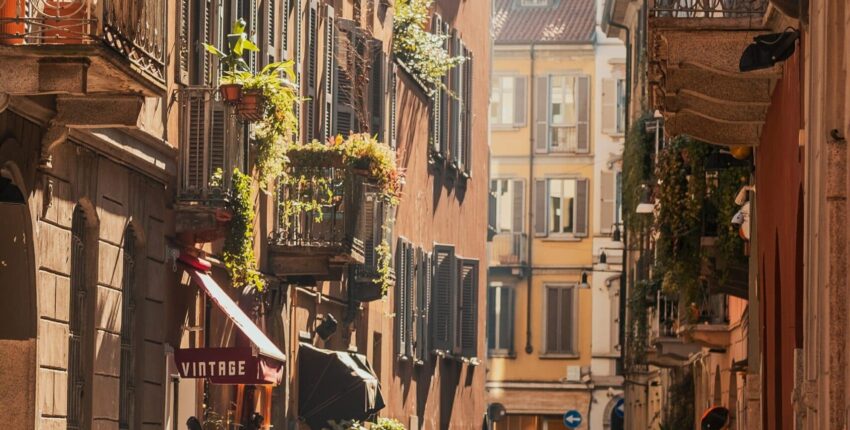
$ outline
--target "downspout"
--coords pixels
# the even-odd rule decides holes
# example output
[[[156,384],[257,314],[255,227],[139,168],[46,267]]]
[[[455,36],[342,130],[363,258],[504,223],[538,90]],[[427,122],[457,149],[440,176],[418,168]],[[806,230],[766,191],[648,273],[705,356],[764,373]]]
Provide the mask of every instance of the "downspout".
[[[624,370],[626,309],[627,299],[626,292],[628,269],[628,234],[623,222],[622,229],[623,252],[622,269],[622,275],[620,276],[619,295],[619,331],[618,342],[620,346],[620,356],[617,360],[617,374],[623,374]],[[620,23],[614,22],[609,14],[608,21],[609,26],[623,30],[625,33],[626,57],[626,102],[624,125],[626,137],[630,131],[630,125],[632,78],[632,50],[631,33],[630,28]],[[625,158],[623,162],[625,165]]]
[[[526,331],[526,339],[525,352],[530,355],[533,351],[532,340],[532,331],[531,327],[532,319],[533,264],[532,255],[534,240],[533,208],[534,176],[535,138],[535,126],[536,122],[535,101],[535,52],[536,42],[532,41],[530,52],[530,82],[529,111],[532,112],[529,123],[530,131],[529,147],[530,153],[528,191],[529,201],[527,214],[528,232],[528,241],[527,262],[528,266],[527,281]]]

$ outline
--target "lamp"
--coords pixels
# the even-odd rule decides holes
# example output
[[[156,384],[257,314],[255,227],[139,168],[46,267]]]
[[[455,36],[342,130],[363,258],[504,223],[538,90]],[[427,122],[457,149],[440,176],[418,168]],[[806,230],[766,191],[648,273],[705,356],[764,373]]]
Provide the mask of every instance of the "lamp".
[[[586,288],[589,286],[588,283],[588,275],[586,271],[582,271],[581,274],[579,287],[582,288]]]
[[[331,314],[329,313],[324,316],[322,323],[316,328],[316,332],[322,340],[326,340],[337,330],[338,324],[336,318]]]
[[[614,225],[614,229],[612,233],[612,241],[616,242],[620,242],[621,240],[621,232],[619,228],[619,223],[615,224]]]
[[[602,264],[607,264],[607,255],[604,250],[600,252],[599,259],[599,263]]]

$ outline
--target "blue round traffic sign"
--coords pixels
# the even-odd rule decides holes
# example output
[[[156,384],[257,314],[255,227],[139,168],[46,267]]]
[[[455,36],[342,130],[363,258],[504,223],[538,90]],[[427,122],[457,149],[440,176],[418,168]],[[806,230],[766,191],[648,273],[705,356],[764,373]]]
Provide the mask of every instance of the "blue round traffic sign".
[[[581,424],[583,420],[581,415],[579,411],[575,410],[570,410],[565,413],[563,417],[563,424],[567,427],[573,429],[578,428]]]
[[[615,403],[614,410],[614,414],[619,418],[624,418],[625,411],[624,404],[624,400],[625,399],[621,398]]]

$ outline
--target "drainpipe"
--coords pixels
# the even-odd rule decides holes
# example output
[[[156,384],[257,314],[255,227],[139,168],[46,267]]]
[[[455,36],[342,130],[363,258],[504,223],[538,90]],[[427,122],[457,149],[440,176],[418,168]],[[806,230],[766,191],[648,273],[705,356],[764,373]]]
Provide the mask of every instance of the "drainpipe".
[[[530,52],[530,85],[531,89],[529,98],[530,110],[531,113],[529,122],[530,132],[529,147],[530,153],[528,190],[529,202],[527,214],[528,232],[528,239],[527,262],[528,266],[527,283],[526,336],[525,352],[530,355],[533,351],[531,322],[532,322],[532,289],[533,272],[532,253],[534,241],[533,209],[534,175],[535,139],[535,124],[536,120],[535,103],[535,51],[536,43],[532,41]]]
[[[617,374],[624,374],[625,339],[626,309],[627,300],[626,293],[626,286],[628,271],[628,236],[625,224],[623,222],[622,229],[623,252],[622,269],[622,273],[619,284],[619,331],[618,342],[620,346],[620,356],[617,360]],[[625,133],[626,137],[630,130],[631,97],[632,85],[632,51],[631,32],[630,28],[620,23],[614,22],[609,14],[608,21],[608,25],[625,31],[626,59],[626,86]]]

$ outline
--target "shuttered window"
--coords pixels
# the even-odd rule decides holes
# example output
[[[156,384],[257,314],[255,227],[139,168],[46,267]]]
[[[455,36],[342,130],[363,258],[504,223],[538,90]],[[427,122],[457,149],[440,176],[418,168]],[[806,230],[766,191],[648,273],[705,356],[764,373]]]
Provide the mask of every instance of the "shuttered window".
[[[477,260],[467,259],[458,259],[458,285],[457,314],[456,318],[457,324],[456,341],[456,354],[466,358],[472,358],[477,357],[478,310],[479,264]]]
[[[616,221],[616,179],[615,172],[609,171],[602,171],[600,174],[600,203],[599,207],[600,233],[609,233],[613,230],[613,226]]]
[[[429,113],[429,123],[431,150],[431,155],[437,158],[442,158],[444,154],[445,149],[444,138],[445,140],[444,125],[445,113],[448,109],[447,103],[443,103],[447,98],[442,86],[434,90],[431,101]],[[431,32],[434,34],[442,34],[444,26],[440,15],[434,15],[431,21]],[[442,85],[447,87],[449,77],[445,76],[442,79]],[[448,40],[444,44],[444,48],[448,48]]]
[[[87,328],[88,314],[92,311],[88,306],[89,301],[86,297],[91,293],[88,287],[87,256],[97,249],[89,249],[90,244],[86,237],[86,219],[82,207],[76,206],[72,218],[71,243],[71,260],[69,309],[67,387],[67,428],[74,430],[84,429],[88,427],[84,415],[85,405],[91,401],[91,392],[86,385],[86,370],[88,366],[88,354],[84,353],[91,334]]]
[[[232,163],[228,156],[226,143],[238,138],[233,116],[227,114],[226,107],[223,102],[215,100],[210,91],[197,90],[199,91],[186,91],[180,95],[184,97],[181,115],[181,126],[182,132],[180,148],[183,153],[181,160],[181,198],[202,200],[213,197],[212,193],[222,190],[214,190],[209,186],[211,176],[218,170],[225,171]]]
[[[177,46],[178,52],[177,59],[178,65],[177,82],[184,84],[189,84],[190,64],[190,59],[194,50],[192,36],[190,32],[192,0],[180,0],[179,4],[178,19],[178,31]]]
[[[411,243],[403,238],[399,238],[396,253],[396,320],[398,353],[399,357],[412,358],[414,347],[414,307],[416,303],[414,284],[416,267],[415,250]]]
[[[386,60],[386,56],[383,50],[383,41],[376,39],[372,39],[369,45],[369,60],[370,74],[369,81],[368,102],[370,118],[369,127],[369,133],[377,138],[378,142],[384,142],[384,98],[385,90],[384,67]]]
[[[389,140],[391,148],[397,148],[398,144],[397,139],[397,129],[398,131],[397,118],[397,66],[393,63],[391,63],[389,77],[390,77],[389,90],[390,101],[389,106],[389,121],[390,133]]]
[[[310,0],[310,5],[307,13],[306,28],[306,40],[305,47],[306,51],[304,67],[304,83],[306,88],[303,108],[304,120],[304,129],[303,134],[306,141],[310,143],[316,136],[316,125],[315,121],[316,115],[317,80],[318,42],[319,33],[318,20],[318,4],[317,0]]]
[[[136,285],[136,240],[132,229],[125,230],[123,250],[122,294],[122,321],[120,333],[121,349],[120,361],[119,392],[119,429],[128,430],[134,426],[136,389],[135,376],[135,334],[137,305],[135,301]]]
[[[535,82],[535,151],[539,153],[588,153],[590,143],[589,126],[590,104],[590,84],[588,76],[558,75],[536,77]]]
[[[324,76],[324,81],[323,85],[324,89],[323,120],[320,136],[323,141],[331,137],[333,128],[334,96],[335,91],[334,82],[334,77],[336,69],[336,61],[335,57],[337,45],[334,9],[331,5],[326,5],[325,9],[324,44],[324,60],[323,64]]]
[[[527,98],[526,94],[527,78],[524,76],[498,76],[493,79],[490,110],[490,116],[492,124],[499,127],[521,127],[525,126],[526,120],[526,108]]]
[[[576,325],[577,321],[576,314],[577,307],[576,300],[576,290],[574,286],[547,286],[545,288],[545,345],[544,352],[548,354],[576,354],[576,343],[575,339],[577,332]]]
[[[461,130],[462,140],[461,146],[462,148],[461,160],[463,172],[468,176],[471,176],[472,170],[472,124],[473,116],[472,105],[473,97],[472,86],[473,68],[474,60],[471,52],[463,45],[463,52],[466,59],[463,65],[463,90],[462,113],[463,125]]]
[[[524,232],[524,201],[525,187],[523,179],[496,179],[491,181],[491,188],[496,198],[496,233],[513,232]]]
[[[487,334],[488,350],[490,355],[514,355],[514,322],[515,290],[513,287],[492,285],[488,288],[487,309]]]
[[[460,132],[462,119],[461,111],[462,97],[463,92],[462,67],[457,66],[449,70],[448,76],[449,80],[448,87],[450,92],[453,96],[448,99],[448,153],[451,163],[454,167],[458,167],[460,160],[460,144],[461,136]],[[449,42],[449,52],[451,56],[462,56],[461,45],[457,30],[452,30]]]
[[[442,351],[451,351],[453,344],[454,322],[455,310],[457,273],[454,246],[446,245],[435,245],[433,253],[433,276],[430,315],[431,349]]]
[[[603,133],[611,135],[620,135],[624,133],[625,107],[625,81],[622,79],[615,79],[611,78],[602,80],[602,104],[601,123]]]
[[[430,354],[429,341],[429,321],[431,290],[432,272],[433,268],[431,263],[432,255],[419,248],[417,252],[416,279],[415,334],[414,350],[416,359],[418,363],[424,363],[428,358]]]
[[[546,236],[550,235],[576,237],[586,237],[588,233],[588,223],[589,211],[588,198],[589,192],[587,179],[571,179],[553,178],[535,180],[534,194],[534,223],[536,236]]]

